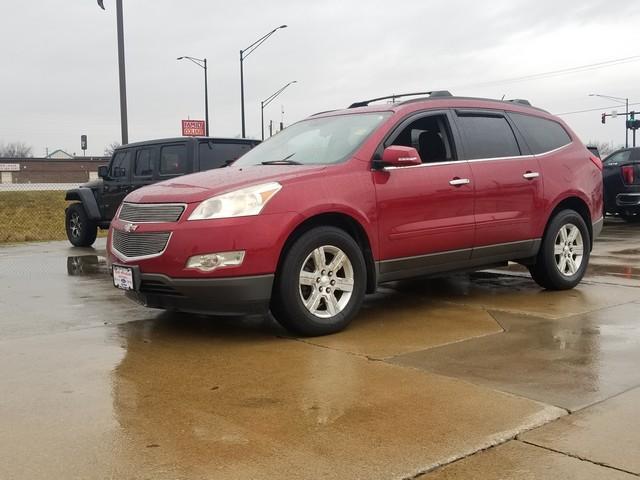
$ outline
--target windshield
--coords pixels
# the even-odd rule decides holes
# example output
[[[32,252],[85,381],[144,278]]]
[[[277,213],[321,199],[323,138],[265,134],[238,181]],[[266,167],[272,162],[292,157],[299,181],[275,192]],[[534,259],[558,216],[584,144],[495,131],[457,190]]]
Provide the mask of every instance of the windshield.
[[[267,164],[333,164],[344,160],[351,155],[382,122],[391,115],[391,112],[375,112],[377,113],[352,114],[310,119],[292,125],[250,151],[234,162],[234,166],[245,166]]]

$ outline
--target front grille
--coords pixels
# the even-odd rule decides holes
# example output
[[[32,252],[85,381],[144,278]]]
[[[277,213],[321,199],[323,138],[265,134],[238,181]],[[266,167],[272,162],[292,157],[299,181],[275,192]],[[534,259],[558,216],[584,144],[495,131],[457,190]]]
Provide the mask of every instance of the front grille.
[[[113,249],[123,256],[130,259],[134,258],[158,255],[162,253],[166,247],[171,234],[168,232],[152,232],[144,233],[126,232],[115,229],[113,231],[112,243]]]
[[[132,223],[150,223],[173,222],[177,222],[185,209],[185,205],[175,204],[145,204],[123,203],[119,216],[120,219]]]
[[[184,296],[176,290],[171,286],[160,281],[152,280],[142,280],[140,288],[140,292],[144,294],[158,295],[169,296]]]

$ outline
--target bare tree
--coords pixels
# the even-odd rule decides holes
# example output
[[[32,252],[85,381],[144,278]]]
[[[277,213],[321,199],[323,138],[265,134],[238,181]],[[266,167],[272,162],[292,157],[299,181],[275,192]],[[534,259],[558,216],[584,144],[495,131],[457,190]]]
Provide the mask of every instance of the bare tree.
[[[606,143],[608,142],[596,141],[590,141],[585,145],[597,147],[601,157],[603,159],[607,156],[615,151],[625,147],[622,145],[616,145],[612,142]]]
[[[32,157],[32,147],[22,142],[12,142],[5,145],[0,143],[0,157],[11,158],[23,158]]]
[[[116,140],[105,147],[104,151],[104,155],[110,157],[112,156],[116,148],[120,147],[122,145],[118,142]]]

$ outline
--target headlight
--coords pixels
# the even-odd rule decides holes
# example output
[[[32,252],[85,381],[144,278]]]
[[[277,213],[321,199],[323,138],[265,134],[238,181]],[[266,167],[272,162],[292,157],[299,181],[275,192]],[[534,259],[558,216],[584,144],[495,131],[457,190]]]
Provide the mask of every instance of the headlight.
[[[188,220],[202,220],[226,218],[246,216],[250,216],[259,214],[269,201],[282,187],[278,182],[272,182],[234,191],[210,198],[200,203],[190,216]]]

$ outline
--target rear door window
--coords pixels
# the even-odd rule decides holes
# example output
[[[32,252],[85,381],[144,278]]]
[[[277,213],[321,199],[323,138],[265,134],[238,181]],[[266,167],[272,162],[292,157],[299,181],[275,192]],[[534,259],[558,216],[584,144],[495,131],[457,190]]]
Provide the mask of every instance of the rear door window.
[[[182,144],[178,145],[171,145],[162,147],[160,157],[160,174],[168,176],[171,175],[180,175],[187,172],[187,163],[188,159],[187,154],[187,148],[186,144]]]
[[[200,142],[199,147],[199,159],[201,171],[222,167],[237,159],[252,148],[251,144],[233,143],[205,142]]]
[[[501,115],[484,114],[480,112],[458,112],[457,122],[463,134],[465,156],[467,160],[512,157],[520,156],[521,152],[512,128],[505,117]]]
[[[139,149],[136,153],[134,165],[134,175],[137,177],[150,177],[153,175],[152,158],[151,153],[152,153],[151,149]]]
[[[530,148],[533,154],[540,154],[552,151],[571,143],[571,138],[564,128],[558,123],[554,121],[530,115],[515,113],[508,113]]]

